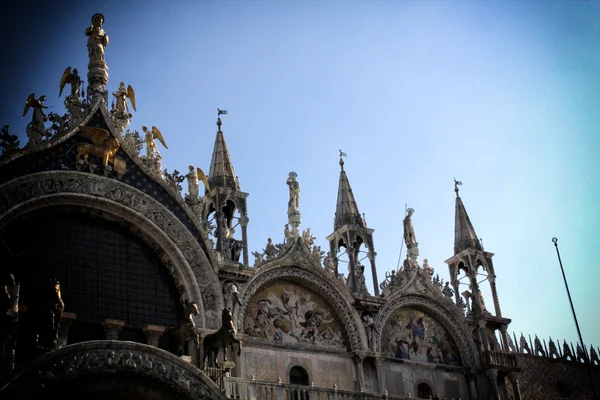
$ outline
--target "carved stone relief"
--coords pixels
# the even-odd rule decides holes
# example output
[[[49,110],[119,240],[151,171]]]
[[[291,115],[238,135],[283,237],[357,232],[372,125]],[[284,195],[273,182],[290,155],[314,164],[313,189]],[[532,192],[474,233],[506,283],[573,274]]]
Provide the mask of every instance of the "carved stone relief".
[[[409,308],[421,311],[425,313],[436,321],[447,333],[458,348],[463,365],[472,367],[478,365],[477,351],[474,344],[470,338],[469,330],[463,321],[464,317],[459,314],[456,309],[446,302],[421,296],[411,295],[402,295],[398,294],[390,298],[380,310],[375,321],[376,328],[378,332],[385,332],[387,325],[391,323],[391,316],[400,308]],[[378,345],[379,351],[387,351],[382,347],[383,342],[379,336]]]
[[[367,339],[358,313],[352,306],[352,299],[347,289],[327,275],[322,268],[314,270],[312,265],[314,258],[309,256],[311,260],[310,266],[282,265],[277,262],[267,264],[259,269],[257,273],[245,287],[240,296],[241,304],[240,309],[246,312],[238,312],[236,325],[239,331],[243,331],[247,311],[255,293],[275,281],[297,282],[320,295],[338,317],[343,327],[342,332],[344,336],[343,341],[349,343],[351,350],[368,349]],[[293,256],[292,260],[301,258]]]

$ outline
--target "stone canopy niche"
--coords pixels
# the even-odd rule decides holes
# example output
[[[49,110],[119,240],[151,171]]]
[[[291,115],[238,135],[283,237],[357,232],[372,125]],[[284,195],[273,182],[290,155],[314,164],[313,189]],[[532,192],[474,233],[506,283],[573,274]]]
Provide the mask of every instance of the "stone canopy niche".
[[[445,329],[436,321],[421,311],[410,308],[399,308],[391,314],[382,333],[381,350],[389,357],[414,361],[453,365],[461,365],[459,351]]]
[[[342,325],[328,304],[317,294],[311,290],[294,282],[278,281],[260,289],[253,295],[245,312],[244,325],[244,333],[248,335],[254,340],[286,345],[311,345],[335,348],[342,350],[348,348],[342,333]]]

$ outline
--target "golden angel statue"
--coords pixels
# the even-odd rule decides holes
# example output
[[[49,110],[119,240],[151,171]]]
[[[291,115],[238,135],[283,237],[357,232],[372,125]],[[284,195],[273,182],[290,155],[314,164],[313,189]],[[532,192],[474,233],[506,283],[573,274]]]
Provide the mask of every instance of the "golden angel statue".
[[[117,117],[126,118],[130,116],[128,111],[127,98],[131,101],[132,106],[135,111],[137,111],[136,106],[135,92],[130,84],[126,89],[124,82],[120,82],[120,85],[117,91],[112,94],[116,99],[115,108]]]
[[[26,130],[29,141],[27,146],[34,146],[40,143],[44,137],[48,137],[44,124],[48,119],[46,115],[44,114],[43,109],[48,107],[42,104],[46,100],[46,96],[43,95],[36,99],[34,93],[31,93],[26,100],[23,116],[25,116],[30,108],[33,108],[33,113],[31,122],[27,126]]]
[[[188,195],[191,200],[197,200],[199,195],[199,186],[198,184],[199,180],[203,182],[206,190],[206,192],[210,191],[210,186],[207,178],[203,171],[199,167],[195,169],[191,164],[189,167],[189,172],[186,176],[188,180]]]
[[[61,78],[59,96],[60,97],[64,88],[66,84],[71,84],[71,92],[70,96],[74,99],[79,99],[80,95],[81,78],[79,77],[77,69],[71,69],[71,67],[67,67],[64,72]]]
[[[147,152],[147,158],[150,159],[154,158],[154,156],[158,151],[156,144],[154,142],[155,139],[158,139],[167,150],[168,147],[161,133],[157,127],[153,126],[151,131],[148,130],[146,126],[142,126],[142,130],[146,133],[145,140]]]
[[[104,16],[99,13],[95,13],[92,17],[90,26],[85,31],[86,36],[88,36],[88,50],[90,63],[98,63],[105,64],[104,57],[105,48],[109,42],[109,37],[102,28],[104,21]]]

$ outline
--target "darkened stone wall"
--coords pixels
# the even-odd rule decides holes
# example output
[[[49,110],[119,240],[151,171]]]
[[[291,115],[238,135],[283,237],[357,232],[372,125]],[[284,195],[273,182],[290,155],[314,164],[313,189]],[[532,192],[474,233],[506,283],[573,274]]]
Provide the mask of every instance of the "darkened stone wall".
[[[105,318],[124,320],[127,324],[120,338],[126,340],[146,342],[141,329],[146,323],[167,326],[176,324],[180,313],[179,295],[167,269],[147,244],[116,222],[106,220],[74,208],[51,207],[27,214],[12,222],[0,232],[7,246],[1,245],[0,257],[6,261],[0,267],[4,274],[11,269],[21,283],[20,304],[28,306],[27,319],[31,320],[37,311],[43,310],[50,288],[49,280],[54,277],[59,280],[66,311],[77,313],[77,320],[70,328],[69,343],[105,338],[100,325]]]
[[[519,376],[519,385],[523,400],[560,400],[564,399],[583,400],[594,400],[587,364],[580,363],[564,360],[553,359],[523,354],[518,354],[519,367],[523,369]],[[600,390],[600,366],[592,366],[592,374],[597,390]],[[509,398],[513,398],[511,385],[507,381],[506,386],[509,393]]]

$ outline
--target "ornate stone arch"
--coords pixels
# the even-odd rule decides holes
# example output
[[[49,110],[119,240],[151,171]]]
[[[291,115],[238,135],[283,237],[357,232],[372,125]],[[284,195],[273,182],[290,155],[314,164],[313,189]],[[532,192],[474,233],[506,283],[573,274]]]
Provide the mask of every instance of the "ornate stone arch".
[[[0,392],[8,398],[63,398],[65,391],[73,398],[83,388],[84,392],[91,389],[85,385],[91,382],[108,395],[114,390],[114,385],[106,384],[106,379],[111,383],[118,382],[121,388],[134,393],[139,398],[146,398],[149,393],[151,398],[163,398],[162,394],[166,393],[168,398],[187,399],[225,399],[224,393],[203,373],[193,365],[163,350],[139,343],[119,341],[89,341],[68,346],[41,356],[14,378]],[[149,384],[139,391],[141,381]]]
[[[454,341],[458,348],[464,365],[468,367],[475,367],[479,365],[476,347],[472,340],[471,335],[464,321],[464,317],[453,307],[426,296],[421,296],[413,294],[409,295],[403,295],[396,292],[384,305],[380,310],[375,321],[375,325],[378,332],[382,333],[389,319],[393,312],[400,308],[414,308],[422,311],[434,319],[443,326]],[[377,348],[381,350],[381,335],[378,335],[377,344]]]
[[[210,311],[216,314],[222,307],[223,301],[219,281],[208,259],[197,241],[178,218],[157,201],[144,193],[119,181],[95,175],[72,171],[50,171],[23,176],[0,185],[0,228],[19,216],[34,210],[55,205],[72,205],[98,210],[135,227],[135,231],[152,247],[160,249],[164,261],[171,266],[170,271],[182,297],[198,303],[200,313],[196,322],[203,327],[216,328],[219,321],[206,315]]]
[[[352,350],[368,349],[367,337],[358,313],[352,306],[353,299],[347,289],[337,282],[320,267],[315,267],[309,258],[310,254],[302,240],[298,239],[290,251],[282,258],[261,267],[243,289],[240,295],[241,305],[238,309],[236,321],[237,331],[243,331],[245,312],[253,295],[264,286],[278,280],[286,280],[299,283],[317,292],[332,308],[339,318],[346,331],[347,339]]]

